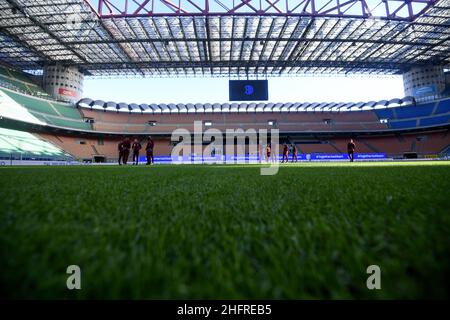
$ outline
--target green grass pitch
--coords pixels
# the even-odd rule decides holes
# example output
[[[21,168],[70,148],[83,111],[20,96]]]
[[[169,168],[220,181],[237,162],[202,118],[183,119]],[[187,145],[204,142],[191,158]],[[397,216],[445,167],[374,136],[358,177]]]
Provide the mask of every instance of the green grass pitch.
[[[209,299],[214,298],[286,298],[290,299],[329,298],[437,298],[450,296],[450,162],[409,162],[405,163],[310,163],[281,166],[278,175],[261,177],[258,165],[169,165],[129,167],[103,166],[0,168],[0,294],[9,298],[142,298],[146,299],[187,298]],[[81,290],[67,290],[66,285],[66,267],[74,264],[81,267]],[[381,267],[381,290],[368,290],[366,267],[375,264]]]

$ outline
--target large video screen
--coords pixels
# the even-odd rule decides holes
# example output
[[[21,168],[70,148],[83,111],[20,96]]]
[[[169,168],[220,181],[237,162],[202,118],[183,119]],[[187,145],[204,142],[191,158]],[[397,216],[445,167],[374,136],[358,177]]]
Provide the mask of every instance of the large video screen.
[[[268,80],[229,80],[229,101],[257,101],[268,100]]]

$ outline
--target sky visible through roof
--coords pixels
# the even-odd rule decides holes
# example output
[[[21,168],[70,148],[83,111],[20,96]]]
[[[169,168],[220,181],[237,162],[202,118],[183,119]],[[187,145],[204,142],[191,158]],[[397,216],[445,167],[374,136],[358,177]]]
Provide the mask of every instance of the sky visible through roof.
[[[176,103],[225,103],[229,101],[228,79],[224,78],[132,78],[128,79],[85,79],[83,97],[107,101],[131,103]],[[338,76],[320,77],[306,76],[304,77],[287,77],[269,78],[269,102],[350,102],[365,102],[404,97],[402,76],[377,77],[361,76]]]

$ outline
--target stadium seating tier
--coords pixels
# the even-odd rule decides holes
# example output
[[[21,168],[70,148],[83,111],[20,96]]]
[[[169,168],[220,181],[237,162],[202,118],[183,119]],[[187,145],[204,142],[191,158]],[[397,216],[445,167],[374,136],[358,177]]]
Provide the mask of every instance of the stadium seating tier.
[[[57,147],[46,139],[41,139],[30,133],[16,130],[0,128],[0,159],[6,160],[11,159],[29,159],[62,160],[66,160],[72,158],[62,149]]]

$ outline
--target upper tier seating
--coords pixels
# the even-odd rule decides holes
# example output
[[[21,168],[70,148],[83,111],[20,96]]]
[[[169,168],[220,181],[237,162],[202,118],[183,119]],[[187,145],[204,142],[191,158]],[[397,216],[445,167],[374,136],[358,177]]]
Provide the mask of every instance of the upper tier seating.
[[[222,130],[237,128],[247,129],[252,128],[256,130],[261,129],[269,129],[273,127],[268,125],[268,121],[276,121],[278,129],[283,132],[291,132],[300,131],[304,132],[319,131],[352,131],[381,130],[389,128],[386,124],[380,123],[378,117],[372,111],[338,112],[299,112],[285,113],[275,112],[257,113],[253,112],[247,113],[199,113],[177,114],[135,114],[106,112],[81,108],[84,117],[96,119],[93,128],[98,131],[111,132],[136,133],[169,133],[178,128],[184,128],[191,131],[194,129],[194,121],[209,121],[213,123],[212,127]],[[156,121],[156,126],[149,126],[147,121]],[[329,119],[332,123],[325,123]]]
[[[69,128],[70,129],[91,130],[91,125],[83,121],[77,120],[72,120],[64,118],[51,116],[52,115],[45,115],[47,116],[43,116],[47,123],[59,127]],[[35,114],[33,115],[37,116],[39,115]]]
[[[33,97],[10,91],[5,90],[3,91],[18,103],[24,106],[30,110],[35,111],[42,113],[54,115],[60,115],[50,103],[49,101],[45,100],[37,99]]]
[[[84,99],[79,102],[80,109],[85,117],[93,118],[95,122],[93,126],[95,130],[109,132],[138,133],[169,133],[178,128],[183,128],[192,131],[194,121],[212,121],[212,127],[220,130],[237,128],[246,129],[270,129],[274,127],[267,123],[271,120],[276,122],[276,127],[282,132],[322,132],[377,131],[390,129],[401,130],[422,127],[447,125],[449,121],[447,115],[450,111],[450,99],[415,105],[407,105],[388,107],[381,109],[382,103],[359,103],[350,108],[343,108],[332,111],[333,105],[327,109],[321,108],[321,104],[297,104],[306,106],[300,109],[292,108],[292,103],[282,104],[264,103],[256,104],[249,112],[247,107],[253,104],[207,104],[185,105],[155,105],[147,106],[146,112],[140,111],[143,105],[129,104],[116,104],[112,102],[93,101],[89,99]],[[121,111],[128,110],[130,112],[112,112],[120,107]],[[96,103],[104,104],[104,109],[99,109]],[[155,122],[155,126],[148,126],[149,121]],[[387,122],[379,121],[386,118]],[[339,106],[345,104],[333,104]],[[90,101],[95,104],[86,103]]]
[[[404,129],[417,127],[417,121],[415,118],[414,120],[396,121],[391,121],[390,124],[391,128],[396,129]]]
[[[30,95],[45,97],[50,97],[44,90],[39,87],[31,77],[22,72],[17,71],[1,67],[0,68],[0,86],[1,86]]]
[[[27,108],[31,114],[40,120],[54,126],[84,130],[91,130],[92,126],[84,121],[78,109],[67,104],[59,103],[53,100],[47,99],[41,99],[34,97],[37,95],[47,98],[49,96],[38,86],[37,86],[29,76],[21,72],[1,67],[0,68],[0,86],[5,87],[2,91],[19,104]]]
[[[446,99],[448,100],[443,100],[439,101],[434,113],[435,114],[449,113],[450,111],[450,99]]]
[[[394,129],[408,129],[420,127],[424,127],[446,125],[450,123],[450,99],[443,100],[420,104],[414,106],[400,107],[385,109],[379,109],[373,110],[379,119],[389,119],[389,126]]]
[[[430,118],[425,118],[420,120],[420,126],[431,126],[435,125],[446,124],[450,122],[450,114],[446,114],[448,115],[437,116]]]
[[[41,99],[9,90],[3,89],[2,92],[6,94],[14,100],[14,101],[28,109],[31,114],[40,120],[51,125],[68,128],[73,128],[83,130],[91,130],[92,128],[90,124],[85,122],[84,121],[78,109],[68,105],[45,99]]]
[[[434,101],[433,103],[421,104],[423,105],[415,106],[402,107],[394,108],[393,110],[396,116],[396,119],[405,119],[423,117],[431,115],[435,105]]]
[[[374,111],[379,118],[380,119],[393,119],[395,118],[393,108],[387,108],[385,109],[380,109],[374,110]]]

